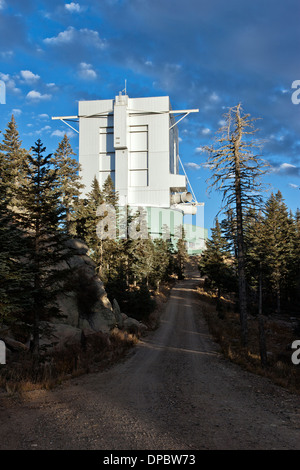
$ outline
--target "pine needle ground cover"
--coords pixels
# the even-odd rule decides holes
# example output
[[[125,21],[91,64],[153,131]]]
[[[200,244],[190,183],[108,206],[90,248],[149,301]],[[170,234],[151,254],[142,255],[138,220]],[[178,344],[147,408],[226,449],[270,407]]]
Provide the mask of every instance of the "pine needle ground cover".
[[[239,312],[236,311],[234,299],[230,296],[221,298],[222,312],[222,316],[217,310],[217,296],[214,292],[206,290],[202,286],[197,288],[200,301],[200,309],[204,316],[214,340],[218,343],[224,356],[228,359],[242,367],[250,372],[264,376],[268,378],[275,383],[289,390],[294,393],[300,394],[300,365],[294,365],[291,358],[294,351],[291,347],[292,343],[300,338],[300,333],[298,324],[285,315],[277,316],[273,315],[265,316],[265,330],[267,350],[267,366],[262,368],[259,347],[259,330],[258,321],[255,316],[249,315],[249,338],[247,347],[243,347],[241,342],[240,323],[240,319]]]

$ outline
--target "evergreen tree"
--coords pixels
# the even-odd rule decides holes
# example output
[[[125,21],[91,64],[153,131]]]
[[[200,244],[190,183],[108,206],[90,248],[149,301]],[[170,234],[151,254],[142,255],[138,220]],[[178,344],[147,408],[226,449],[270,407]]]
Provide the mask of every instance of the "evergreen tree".
[[[170,273],[170,269],[172,257],[172,253],[170,252],[169,245],[168,241],[161,239],[156,239],[152,241],[154,250],[153,255],[152,270],[150,274],[150,281],[153,286],[159,291],[159,287],[161,282],[168,279]]]
[[[232,257],[230,254],[229,245],[225,238],[222,235],[220,224],[217,217],[215,227],[211,229],[212,234],[210,239],[206,240],[206,248],[202,254],[199,264],[199,269],[202,275],[206,275],[208,277],[211,287],[215,287],[217,290],[217,308],[220,312],[220,299],[222,291],[234,290],[235,284],[234,286],[235,273],[232,264]]]
[[[26,286],[26,277],[24,269],[24,264],[19,260],[24,252],[26,241],[18,227],[16,210],[16,196],[17,190],[24,178],[24,160],[27,152],[22,148],[14,117],[13,115],[6,131],[3,136],[3,140],[0,146],[0,322],[13,322],[17,320],[25,303],[20,287],[21,283]]]
[[[120,264],[119,257],[120,255],[119,244],[117,240],[117,228],[114,228],[118,221],[118,195],[115,191],[110,175],[105,182],[102,190],[96,177],[92,180],[91,190],[87,195],[85,199],[80,199],[76,207],[76,230],[77,236],[85,241],[88,246],[90,251],[90,255],[96,264],[97,271],[104,283],[115,276]]]
[[[112,225],[112,229],[108,236],[101,241],[100,239],[101,247],[100,274],[104,282],[109,279],[115,279],[118,275],[120,269],[123,273],[122,265],[120,262],[120,244],[118,240],[119,236],[119,209],[118,205],[119,199],[118,194],[115,190],[111,176],[109,175],[103,184],[102,191],[103,202],[110,207],[109,211],[105,212],[106,218],[104,219],[108,224]]]
[[[65,211],[64,226],[64,230],[69,234],[75,234],[75,230],[72,226],[72,220],[74,212],[74,206],[80,195],[81,189],[83,188],[83,184],[81,183],[79,173],[80,167],[76,159],[71,157],[77,154],[75,154],[72,149],[69,139],[66,134],[65,134],[56,151],[50,161],[54,166],[57,178],[59,182],[61,194],[62,194],[61,199],[62,205]]]
[[[20,261],[20,257],[24,251],[24,245],[26,241],[19,230],[15,220],[16,214],[10,209],[9,204],[11,200],[7,195],[7,186],[3,183],[2,176],[2,172],[0,167],[0,324],[4,321],[7,323],[13,323],[17,319],[24,304],[20,288],[20,284],[26,282],[23,263]]]
[[[281,192],[279,190],[275,195],[272,193],[265,206],[265,212],[263,236],[266,242],[265,249],[265,266],[267,279],[274,296],[275,293],[277,313],[281,312],[281,297],[283,289],[285,288],[289,269],[293,255],[293,240],[289,216],[287,208],[283,200]]]
[[[103,185],[102,189],[102,193],[104,201],[108,204],[111,204],[116,210],[118,209],[118,205],[119,199],[118,192],[115,191],[115,189],[113,181],[110,175],[109,174]]]
[[[297,208],[294,218],[294,222],[293,245],[293,250],[291,270],[290,274],[291,296],[296,302],[295,308],[299,311],[300,299],[300,210]]]
[[[236,259],[237,259],[237,236],[236,219],[234,215],[234,210],[230,207],[225,213],[225,218],[221,221],[220,225],[223,236],[226,240],[228,244],[228,247],[231,251]]]
[[[135,285],[141,285],[144,281],[148,285],[150,276],[153,268],[154,252],[154,248],[153,243],[151,239],[128,239],[126,245],[126,250],[128,265],[128,272],[129,280]]]
[[[84,199],[79,199],[76,205],[76,235],[80,238],[85,241],[93,254],[96,251],[99,243],[99,239],[96,232],[97,222],[97,209],[104,201],[103,195],[100,188],[99,183],[95,176],[91,185],[91,190]]]
[[[16,188],[23,183],[25,176],[25,163],[27,155],[27,151],[22,146],[22,142],[20,139],[14,115],[13,114],[4,134],[0,147],[1,171],[2,185],[6,184],[6,196],[9,200],[10,207],[13,207],[16,203]]]
[[[58,230],[62,217],[62,209],[60,203],[62,194],[59,190],[60,183],[55,172],[51,169],[51,154],[44,156],[45,148],[39,138],[32,149],[33,155],[29,154],[26,166],[26,182],[20,187],[18,213],[19,222],[25,235],[27,245],[26,262],[27,272],[31,279],[31,288],[28,294],[30,305],[26,313],[26,322],[32,325],[33,347],[33,352],[37,357],[39,353],[39,339],[42,322],[46,321],[59,314],[55,301],[59,288],[59,282],[64,278],[65,274],[62,270],[57,269],[58,263],[65,259],[66,253],[63,234]]]
[[[185,236],[184,233],[183,233],[181,238],[178,238],[176,245],[174,257],[174,270],[178,277],[178,279],[184,279],[184,277],[185,265],[188,260],[188,254],[186,246]]]
[[[253,312],[257,317],[258,321],[259,341],[259,348],[262,368],[267,366],[267,351],[265,333],[265,323],[264,312],[266,309],[266,305],[263,301],[264,293],[264,287],[266,275],[266,252],[265,248],[269,242],[265,237],[264,219],[261,211],[257,212],[251,208],[246,218],[245,239],[247,250],[247,261],[246,266],[247,268],[248,284],[252,290],[256,293]]]

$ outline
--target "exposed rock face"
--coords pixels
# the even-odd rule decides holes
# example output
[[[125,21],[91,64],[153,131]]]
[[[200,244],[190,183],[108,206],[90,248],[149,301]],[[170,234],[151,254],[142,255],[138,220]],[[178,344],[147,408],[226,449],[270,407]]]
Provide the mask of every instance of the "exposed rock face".
[[[89,256],[87,256],[88,248],[81,240],[71,239],[67,243],[67,248],[75,253],[59,268],[64,269],[68,268],[73,271],[72,279],[67,291],[60,293],[57,300],[63,316],[63,319],[54,319],[54,333],[59,345],[67,344],[80,339],[79,332],[100,333],[107,334],[114,328],[124,329],[139,336],[144,333],[146,329],[145,325],[132,318],[128,317],[121,312],[118,302],[114,298],[113,305],[111,305],[101,280],[95,273],[95,264]],[[63,324],[66,328],[64,332]]]
[[[116,321],[116,324],[118,328],[123,328],[124,324],[124,319],[123,314],[122,314],[118,303],[116,299],[114,299],[113,302],[113,309]]]
[[[87,254],[89,249],[81,240],[71,239],[66,242],[67,249],[71,251],[71,256],[65,261],[61,262],[57,269],[66,271],[67,282],[62,284],[62,291],[57,298],[57,303],[62,315],[40,325],[44,333],[41,334],[40,343],[41,349],[52,350],[59,350],[72,345],[80,344],[86,335],[96,334],[108,337],[108,333],[114,328],[125,329],[132,333],[141,334],[146,328],[143,324],[123,314],[115,299],[112,306],[108,298],[101,279],[96,275],[95,264]],[[0,337],[11,351],[30,349],[30,337],[25,345],[17,340],[8,328],[8,332],[3,327],[0,331]]]
[[[147,329],[146,325],[145,325],[141,322],[135,319],[130,317],[124,316],[124,321],[123,325],[124,329],[130,333],[134,334],[138,337],[142,335]]]
[[[43,335],[40,341],[40,349],[48,351],[58,351],[71,346],[80,345],[82,338],[82,330],[78,328],[66,324],[52,323],[46,323],[48,324],[41,325],[49,330],[49,334]]]
[[[117,323],[114,311],[105,291],[102,281],[95,273],[95,264],[87,254],[88,248],[81,240],[71,239],[67,241],[67,246],[74,254],[60,266],[60,270],[68,268],[73,271],[71,278],[68,284],[68,290],[58,295],[57,302],[64,318],[52,320],[56,323],[63,323],[81,329],[85,328],[106,333],[110,331]]]

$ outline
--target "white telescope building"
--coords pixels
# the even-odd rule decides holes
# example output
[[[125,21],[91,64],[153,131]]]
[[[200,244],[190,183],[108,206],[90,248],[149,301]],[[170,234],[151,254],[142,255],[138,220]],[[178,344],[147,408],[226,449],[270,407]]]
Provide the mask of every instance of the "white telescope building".
[[[85,186],[85,194],[90,191],[92,181],[96,175],[101,187],[110,174],[119,197],[120,206],[128,206],[133,209],[144,208],[148,215],[148,230],[151,237],[160,237],[167,228],[174,242],[179,235],[183,226],[189,254],[198,254],[203,250],[207,232],[203,226],[204,204],[197,201],[180,160],[179,151],[179,143],[177,123],[190,113],[199,110],[184,110],[172,111],[169,96],[140,98],[130,98],[125,92],[109,100],[79,101],[78,116],[55,117],[70,125],[67,121],[79,120],[79,159],[82,181]]]

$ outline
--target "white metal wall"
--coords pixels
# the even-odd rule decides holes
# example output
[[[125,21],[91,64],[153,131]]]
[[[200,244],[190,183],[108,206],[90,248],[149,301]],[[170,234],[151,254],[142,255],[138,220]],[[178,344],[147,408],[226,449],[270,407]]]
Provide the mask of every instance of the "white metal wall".
[[[120,95],[114,100],[100,100],[79,102],[79,160],[82,169],[81,173],[86,192],[89,192],[92,180],[96,175],[101,186],[110,173],[120,197],[121,202],[132,205],[170,207],[170,190],[184,191],[186,187],[186,179],[184,175],[179,175],[178,160],[178,132],[176,126],[170,131],[170,104],[169,97],[130,98],[126,95]]]

